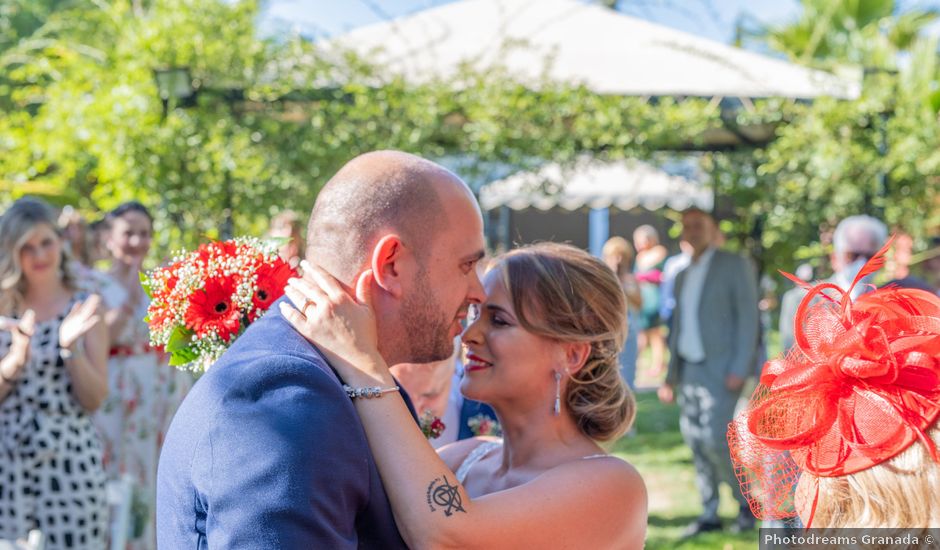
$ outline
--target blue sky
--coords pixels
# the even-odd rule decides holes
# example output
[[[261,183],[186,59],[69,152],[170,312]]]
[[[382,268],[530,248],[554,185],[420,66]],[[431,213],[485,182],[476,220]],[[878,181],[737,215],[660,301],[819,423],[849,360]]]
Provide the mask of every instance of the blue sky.
[[[731,42],[734,35],[735,22],[739,15],[763,23],[782,23],[794,18],[799,14],[800,9],[798,0],[625,0],[620,2],[624,13],[725,43]],[[263,27],[295,28],[306,35],[319,38],[339,34],[355,27],[404,15],[446,3],[453,0],[268,0]],[[940,0],[907,0],[900,3],[905,7],[922,6],[940,8]],[[940,35],[940,24],[931,29]]]

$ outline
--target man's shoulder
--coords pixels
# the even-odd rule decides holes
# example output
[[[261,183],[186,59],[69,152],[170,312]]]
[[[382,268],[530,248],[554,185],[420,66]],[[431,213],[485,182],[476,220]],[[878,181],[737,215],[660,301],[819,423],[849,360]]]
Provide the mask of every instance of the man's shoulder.
[[[266,394],[280,390],[295,388],[300,390],[342,394],[341,382],[326,360],[315,347],[311,345],[292,329],[280,315],[270,312],[256,323],[249,327],[208,371],[199,380],[190,395],[208,409],[214,409],[230,398],[246,398],[253,400],[274,397]]]
[[[749,260],[744,255],[734,252],[722,249],[715,249],[712,261],[741,265],[749,265]]]
[[[309,357],[280,353],[254,353],[247,351],[229,350],[235,353],[227,353],[200,378],[186,397],[176,413],[171,430],[187,434],[186,439],[194,440],[216,430],[238,428],[231,425],[236,412],[252,412],[257,419],[270,417],[273,423],[276,417],[312,419],[323,416],[336,407],[323,407],[324,400],[339,403],[345,396],[340,383],[325,361],[314,356]],[[179,434],[168,434],[169,438]]]
[[[341,382],[324,358],[315,352],[303,354],[289,351],[266,348],[255,348],[242,346],[228,351],[203,377],[198,384],[204,384],[208,393],[219,397],[246,396],[252,399],[262,399],[264,393],[295,387],[302,390],[315,390],[319,393],[328,392],[342,393]]]
[[[710,269],[719,270],[723,272],[730,278],[736,278],[740,276],[754,276],[754,268],[750,259],[743,255],[738,253],[720,249],[716,249],[711,261]]]
[[[319,351],[298,333],[293,328],[274,306],[271,310],[247,329],[221,358],[217,366],[225,367],[228,363],[241,364],[260,362],[282,368],[287,368],[298,365],[313,365],[320,371],[335,378],[326,360]]]

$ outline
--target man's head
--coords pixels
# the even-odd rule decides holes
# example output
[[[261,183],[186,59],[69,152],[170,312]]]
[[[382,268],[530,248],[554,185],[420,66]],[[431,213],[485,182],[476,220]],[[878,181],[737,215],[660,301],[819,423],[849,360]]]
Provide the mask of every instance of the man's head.
[[[344,166],[321,190],[311,214],[307,235],[307,259],[324,267],[350,289],[362,272],[371,268],[374,276],[373,296],[378,326],[379,350],[388,363],[425,363],[449,358],[468,304],[481,302],[485,296],[475,269],[476,262],[484,255],[482,217],[471,192],[458,177],[441,166],[416,156],[396,151],[378,151],[356,157]]]
[[[707,249],[714,244],[717,233],[717,228],[714,220],[711,215],[697,208],[692,208],[683,212],[682,217],[682,239],[687,242],[692,249],[692,254],[696,257],[701,254]]]
[[[856,262],[860,260],[865,261],[873,256],[884,244],[887,239],[887,229],[884,223],[872,217],[864,215],[857,215],[845,218],[838,224],[833,235],[833,253],[831,257],[832,268],[837,273]]]

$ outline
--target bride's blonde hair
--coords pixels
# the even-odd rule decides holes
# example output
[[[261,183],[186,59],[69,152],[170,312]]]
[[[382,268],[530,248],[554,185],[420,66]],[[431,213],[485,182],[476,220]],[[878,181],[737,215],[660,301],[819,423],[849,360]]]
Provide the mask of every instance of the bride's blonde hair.
[[[603,262],[584,251],[569,245],[553,243],[541,243],[511,251],[499,257],[495,269],[500,270],[503,282],[512,300],[513,306],[522,327],[534,334],[561,342],[586,342],[591,346],[586,365],[568,379],[564,397],[568,410],[584,434],[593,439],[603,441],[615,439],[624,433],[633,421],[636,409],[635,400],[620,374],[618,357],[626,337],[626,302],[620,283],[612,271]]]
[[[60,241],[62,236],[57,224],[55,212],[48,204],[41,200],[33,198],[23,198],[16,201],[0,218],[0,315],[11,315],[21,307],[25,296],[27,283],[24,277],[20,263],[20,252],[31,232],[39,225],[46,224],[57,234]],[[70,289],[75,289],[68,265],[68,255],[63,245],[60,267],[63,284]]]

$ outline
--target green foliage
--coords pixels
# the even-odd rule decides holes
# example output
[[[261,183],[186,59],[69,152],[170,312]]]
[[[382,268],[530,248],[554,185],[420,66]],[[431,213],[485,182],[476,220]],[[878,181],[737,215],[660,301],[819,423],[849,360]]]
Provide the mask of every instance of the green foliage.
[[[137,199],[151,207],[156,218],[156,255],[165,259],[172,250],[229,234],[261,234],[272,214],[285,208],[308,211],[322,183],[349,158],[369,150],[395,148],[435,158],[461,159],[461,175],[478,182],[493,165],[528,169],[547,160],[567,162],[587,153],[603,158],[646,157],[658,150],[702,146],[705,133],[724,125],[717,106],[706,101],[604,96],[581,87],[543,81],[534,91],[497,69],[480,74],[464,69],[455,79],[413,86],[352,55],[327,54],[301,37],[261,38],[255,32],[259,1],[187,0],[7,0],[0,11],[0,203],[25,194],[37,194],[95,216],[125,200]],[[820,256],[820,232],[848,214],[869,211],[916,233],[940,223],[937,205],[940,143],[937,44],[917,37],[932,13],[894,14],[894,2],[816,1],[805,1],[806,13],[792,25],[770,31],[766,40],[795,58],[826,67],[868,59],[879,69],[891,69],[894,53],[909,51],[911,66],[898,73],[877,71],[866,76],[864,96],[856,101],[820,100],[808,105],[786,100],[761,100],[731,124],[767,124],[776,128],[777,138],[767,149],[705,154],[703,163],[719,195],[729,202],[738,219],[729,228],[733,244],[751,249],[764,265],[791,270],[797,259]],[[194,104],[161,104],[152,71],[168,67],[187,67],[201,88]]]
[[[768,45],[775,50],[788,54],[793,60],[804,64],[831,67],[843,64],[872,67],[895,67],[898,52],[908,51],[920,37],[921,31],[936,19],[938,14],[934,11],[916,10],[898,14],[896,0],[801,0],[803,10],[798,20],[793,23],[770,29],[766,34]]]
[[[662,404],[649,387],[636,392],[637,408],[635,433],[616,441],[611,452],[627,461],[637,469],[643,478],[649,495],[647,536],[644,547],[650,550],[750,550],[757,547],[757,531],[734,534],[724,531],[711,532],[690,538],[683,538],[682,533],[685,527],[701,515],[702,511],[696,486],[692,454],[679,432],[679,406]],[[722,483],[719,514],[726,526],[732,523],[738,511],[729,487]]]
[[[655,149],[696,143],[704,130],[720,124],[717,109],[700,100],[651,102],[639,98],[599,96],[584,88],[547,83],[534,92],[495,70],[482,75],[464,71],[457,82],[433,82],[419,87],[380,74],[377,69],[352,56],[326,58],[314,45],[299,38],[261,39],[254,33],[259,4],[249,0],[232,3],[219,0],[156,0],[146,5],[128,0],[48,2],[4,42],[0,57],[10,79],[0,98],[13,107],[0,115],[0,199],[38,193],[59,204],[72,203],[88,214],[99,213],[132,198],[154,207],[158,253],[229,233],[259,233],[272,213],[285,208],[307,211],[324,180],[353,155],[374,149],[395,148],[435,157],[464,157],[476,160],[466,171],[495,162],[524,168],[548,159],[567,161],[587,151],[606,157],[645,156]],[[154,68],[187,67],[201,86],[195,106],[169,104],[166,117],[155,87]]]
[[[934,96],[940,85],[937,40],[920,37],[922,26],[935,18],[935,13],[914,11],[896,15],[894,2],[822,1],[804,1],[804,13],[796,22],[768,32],[768,43],[797,59],[810,59],[815,65],[834,66],[849,64],[866,65],[862,97],[854,101],[821,99],[809,104],[784,105],[778,110],[788,122],[778,127],[775,142],[750,156],[712,158],[719,192],[733,198],[741,216],[739,227],[745,233],[760,223],[760,241],[752,243],[760,260],[773,269],[793,270],[802,260],[822,264],[827,251],[820,244],[842,217],[865,212],[883,219],[892,229],[905,231],[922,238],[940,228],[940,123]],[[910,62],[900,71],[893,69],[899,51],[909,54]],[[820,36],[819,44],[811,44],[810,36]]]

